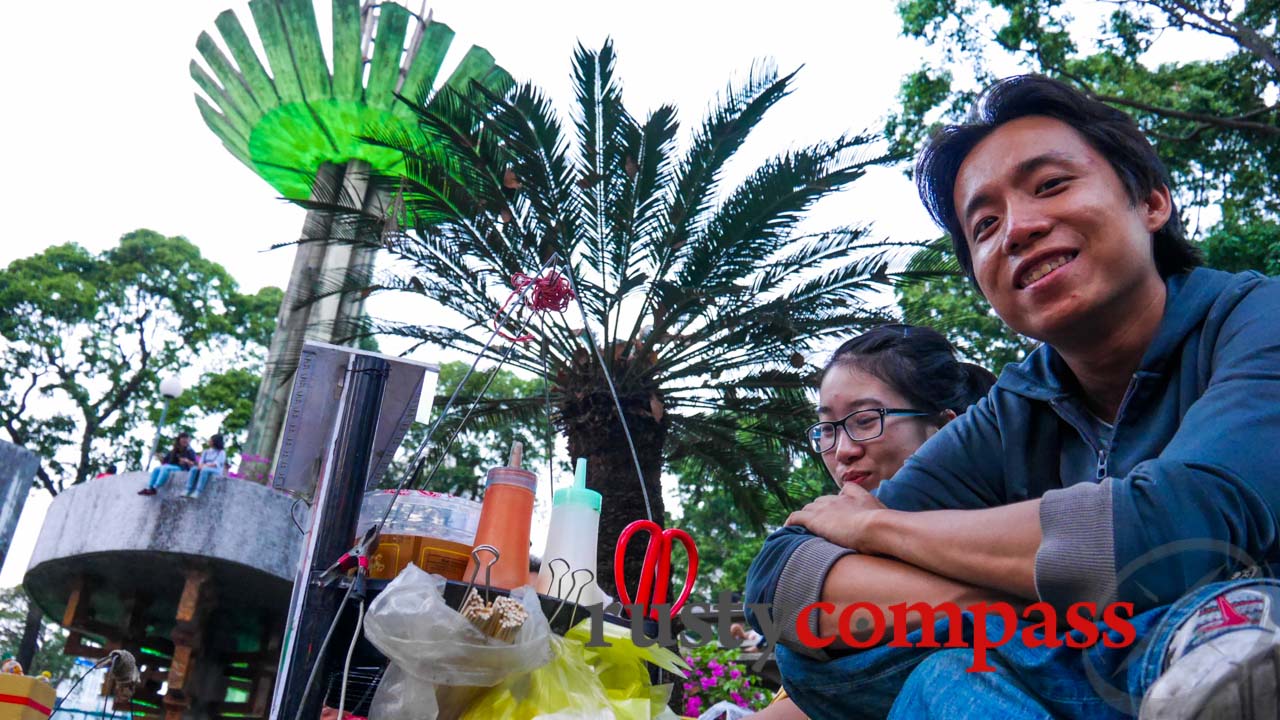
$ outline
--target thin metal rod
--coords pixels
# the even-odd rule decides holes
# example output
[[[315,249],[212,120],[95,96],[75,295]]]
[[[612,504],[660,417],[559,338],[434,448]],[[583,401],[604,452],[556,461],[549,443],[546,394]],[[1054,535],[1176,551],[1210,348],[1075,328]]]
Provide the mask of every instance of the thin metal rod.
[[[562,268],[568,280],[574,298],[582,316],[584,334],[600,366],[617,410],[640,483],[645,504],[646,516],[649,521],[653,521],[653,514],[647,486],[632,435],[608,367],[591,334],[586,311],[575,282],[571,267],[566,260]]]
[[[540,322],[542,338],[542,357],[544,381],[545,407],[546,416],[545,445],[547,454],[549,498],[554,499],[554,456],[555,452],[554,439],[553,414],[550,395],[550,384],[548,354],[548,339],[546,335],[546,327],[545,316],[540,316]]]
[[[396,493],[392,498],[377,525],[380,533],[390,515],[396,501],[399,497],[400,493],[420,471],[426,450],[436,431],[453,406],[460,392],[499,333],[499,329],[524,303],[525,295],[534,284],[530,283],[521,289],[515,300],[498,321],[495,328],[458,385],[454,390],[446,404],[428,431],[427,435],[417,449],[408,465],[408,470],[396,489]],[[553,253],[538,271],[537,275],[541,275],[544,271],[559,259],[558,253]],[[507,355],[511,354],[509,347]]]
[[[421,484],[424,489],[438,470],[445,459],[448,451],[456,439],[461,433],[467,422],[491,385],[496,378],[501,367],[506,362],[518,343],[513,342],[509,345],[478,394],[474,398],[463,417],[444,445],[436,462]],[[531,315],[520,326],[519,333],[523,333],[528,326]]]

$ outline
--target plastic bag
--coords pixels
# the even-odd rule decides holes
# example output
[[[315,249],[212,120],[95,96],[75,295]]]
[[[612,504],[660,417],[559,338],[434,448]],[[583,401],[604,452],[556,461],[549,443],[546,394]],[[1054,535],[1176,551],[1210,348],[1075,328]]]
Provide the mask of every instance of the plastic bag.
[[[611,710],[603,687],[586,661],[581,641],[552,636],[550,643],[553,653],[552,661],[528,674],[511,678],[490,689],[473,702],[460,720],[490,720],[494,718],[504,718],[510,720],[532,720],[536,718],[555,718],[559,720],[612,720],[616,717]]]
[[[479,696],[462,716],[462,720],[487,720],[494,717],[521,720],[645,720],[675,717],[667,707],[671,691],[670,685],[655,686],[651,684],[646,663],[652,663],[680,676],[687,667],[678,655],[656,645],[642,648],[635,645],[627,629],[604,624],[604,639],[611,647],[587,647],[591,634],[590,621],[584,621],[569,631],[564,638],[552,637],[553,658],[550,663],[524,676],[514,676]]]
[[[375,720],[432,720],[442,713],[435,687],[441,685],[490,687],[513,675],[524,675],[551,661],[550,629],[535,592],[528,586],[511,591],[511,597],[520,602],[529,616],[511,644],[487,636],[465,618],[447,606],[444,596],[445,580],[409,564],[372,602],[365,616],[364,631],[370,642],[390,660],[390,665],[375,694],[369,716]],[[458,703],[456,692],[450,706]]]
[[[697,720],[741,720],[753,714],[755,711],[743,708],[730,701],[721,701],[711,707],[700,715]]]
[[[583,621],[566,633],[566,637],[580,642],[584,647],[586,661],[594,669],[610,700],[615,717],[619,720],[648,720],[659,715],[668,706],[672,687],[668,685],[652,686],[647,664],[652,664],[683,678],[688,666],[678,655],[656,644],[646,647],[636,646],[629,629],[608,623],[602,625],[603,640],[610,646],[589,647],[591,628],[589,621]]]

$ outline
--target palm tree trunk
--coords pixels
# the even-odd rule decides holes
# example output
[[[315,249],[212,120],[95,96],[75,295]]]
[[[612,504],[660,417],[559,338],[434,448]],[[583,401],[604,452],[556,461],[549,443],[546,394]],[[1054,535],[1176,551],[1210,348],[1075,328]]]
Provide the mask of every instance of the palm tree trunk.
[[[598,445],[595,452],[588,454],[588,486],[602,494],[602,508],[597,547],[599,585],[603,591],[615,598],[621,597],[615,585],[613,557],[618,539],[623,529],[633,521],[646,518],[646,507],[634,463],[620,430],[609,437],[607,445]],[[659,525],[664,525],[665,510],[660,489],[660,477],[662,464],[661,445],[666,430],[651,421],[641,430],[633,417],[633,432],[645,477],[653,518]],[[624,566],[629,593],[634,596],[648,539],[647,534],[640,534],[629,545]],[[576,442],[570,437],[570,452],[579,458],[583,454],[574,448],[590,442],[600,441],[598,436]]]
[[[571,457],[588,457],[587,486],[603,494],[597,549],[598,566],[597,581],[602,590],[615,598],[620,598],[614,577],[614,553],[620,533],[630,522],[647,518],[645,496],[647,492],[652,519],[660,525],[665,525],[665,511],[660,484],[666,428],[660,415],[655,419],[652,407],[653,390],[626,392],[620,388],[621,400],[644,475],[644,492],[613,400],[598,368],[586,358],[575,358],[571,381],[563,374],[558,379],[561,423],[566,432]],[[629,544],[624,565],[629,593],[634,595],[648,539],[647,534],[640,534]],[[620,368],[615,368],[615,374],[624,375]]]

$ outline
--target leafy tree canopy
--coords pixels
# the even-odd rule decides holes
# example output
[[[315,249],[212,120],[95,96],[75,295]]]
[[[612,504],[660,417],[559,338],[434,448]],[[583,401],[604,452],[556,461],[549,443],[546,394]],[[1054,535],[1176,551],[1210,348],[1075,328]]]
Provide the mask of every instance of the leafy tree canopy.
[[[465,319],[459,326],[373,322],[367,330],[482,355],[536,375],[549,375],[556,420],[573,456],[588,457],[588,484],[604,494],[598,556],[608,557],[623,526],[640,517],[664,517],[659,484],[663,463],[692,457],[752,480],[750,492],[781,485],[787,478],[786,446],[800,440],[779,433],[780,421],[810,410],[805,391],[813,377],[802,353],[830,335],[885,320],[866,292],[889,283],[886,249],[868,247],[866,227],[807,230],[802,224],[813,204],[858,180],[879,158],[869,135],[850,134],[779,152],[729,186],[725,169],[768,112],[788,95],[796,78],[763,63],[718,98],[685,147],[680,147],[676,108],[667,105],[637,116],[625,106],[613,46],[608,42],[597,51],[579,47],[572,63],[577,98],[567,125],[539,88],[523,84],[501,94],[474,85],[463,93],[441,90],[426,107],[415,108],[418,132],[372,131],[370,140],[404,156],[404,176],[374,178],[401,211],[396,218],[356,216],[347,207],[306,203],[335,213],[334,234],[383,249],[404,273],[381,278],[375,289],[417,293]],[[485,344],[517,273],[534,274],[554,257],[573,269],[577,304],[528,327],[534,342]],[[542,399],[492,398],[511,417],[530,417],[542,411]],[[522,312],[504,328],[510,336],[522,333]],[[619,412],[626,418],[632,437],[622,435]],[[637,473],[650,492],[640,495]],[[626,561],[638,569],[640,553]]]
[[[32,667],[24,667],[26,675],[38,675],[44,671],[49,671],[54,685],[71,676],[75,658],[63,652],[68,633],[56,625],[42,620]],[[23,638],[30,600],[21,585],[0,590],[0,652],[7,652],[17,656]]]
[[[783,524],[790,513],[818,496],[835,493],[835,486],[819,460],[807,456],[793,468],[785,484],[785,493],[778,495],[757,494],[760,505],[758,519],[744,510],[730,484],[734,479],[721,474],[708,477],[696,462],[685,460],[673,464],[672,470],[682,481],[679,487],[683,515],[676,525],[691,534],[698,544],[701,570],[696,585],[694,597],[717,597],[720,591],[743,592],[747,571],[770,532]]]
[[[474,372],[458,394],[454,411],[440,425],[427,451],[425,469],[441,465],[426,489],[476,499],[481,498],[484,479],[488,469],[507,464],[509,450],[516,440],[524,445],[524,465],[528,470],[546,461],[550,438],[546,417],[527,412],[512,413],[501,402],[480,404],[445,453],[445,444],[457,432],[466,410],[478,396],[537,401],[544,397],[544,383],[539,380],[524,379],[506,369]],[[397,487],[408,468],[409,454],[418,448],[470,367],[468,362],[446,362],[441,365],[430,420],[426,423],[414,423],[401,446],[402,453],[381,480],[384,487]]]
[[[0,365],[0,423],[11,441],[34,451],[43,459],[37,474],[39,484],[53,494],[114,464],[120,467],[139,462],[149,443],[143,424],[158,422],[161,400],[157,389],[159,378],[198,366],[206,371],[197,388],[179,399],[176,423],[194,416],[187,411],[199,405],[204,414],[228,413],[228,429],[239,428],[248,412],[240,398],[253,396],[248,370],[261,365],[261,345],[269,336],[282,292],[272,287],[246,296],[222,266],[201,256],[199,250],[183,237],[166,237],[147,229],[124,234],[117,246],[96,255],[73,243],[51,247],[0,270]]]
[[[1199,212],[1210,207],[1220,207],[1224,224],[1230,226],[1261,219],[1275,222],[1280,212],[1280,199],[1273,179],[1280,176],[1280,107],[1276,99],[1276,85],[1280,83],[1280,41],[1276,20],[1280,7],[1275,0],[1246,0],[1237,4],[1212,0],[1114,0],[1068,3],[1063,0],[902,0],[898,6],[906,36],[922,39],[941,52],[940,63],[926,65],[902,80],[900,110],[891,116],[886,128],[899,150],[910,152],[919,146],[937,120],[957,120],[971,105],[977,91],[1014,67],[1021,72],[1039,72],[1062,79],[1133,115],[1154,141],[1173,176],[1179,200],[1193,230],[1200,228]],[[1182,35],[1189,39],[1214,39],[1227,49],[1222,56],[1152,65],[1144,61],[1157,39]]]

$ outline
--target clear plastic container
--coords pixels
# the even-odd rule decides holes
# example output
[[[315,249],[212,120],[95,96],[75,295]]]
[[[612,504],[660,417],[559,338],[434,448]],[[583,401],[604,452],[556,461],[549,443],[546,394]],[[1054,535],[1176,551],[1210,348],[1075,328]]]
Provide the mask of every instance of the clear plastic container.
[[[394,498],[395,504],[383,528],[378,546],[370,558],[370,577],[376,579],[394,579],[410,562],[429,573],[438,574],[450,580],[462,580],[473,548],[482,505],[475,501],[428,491],[412,490],[396,490],[380,490],[367,493],[361,509],[357,538],[380,519]]]

